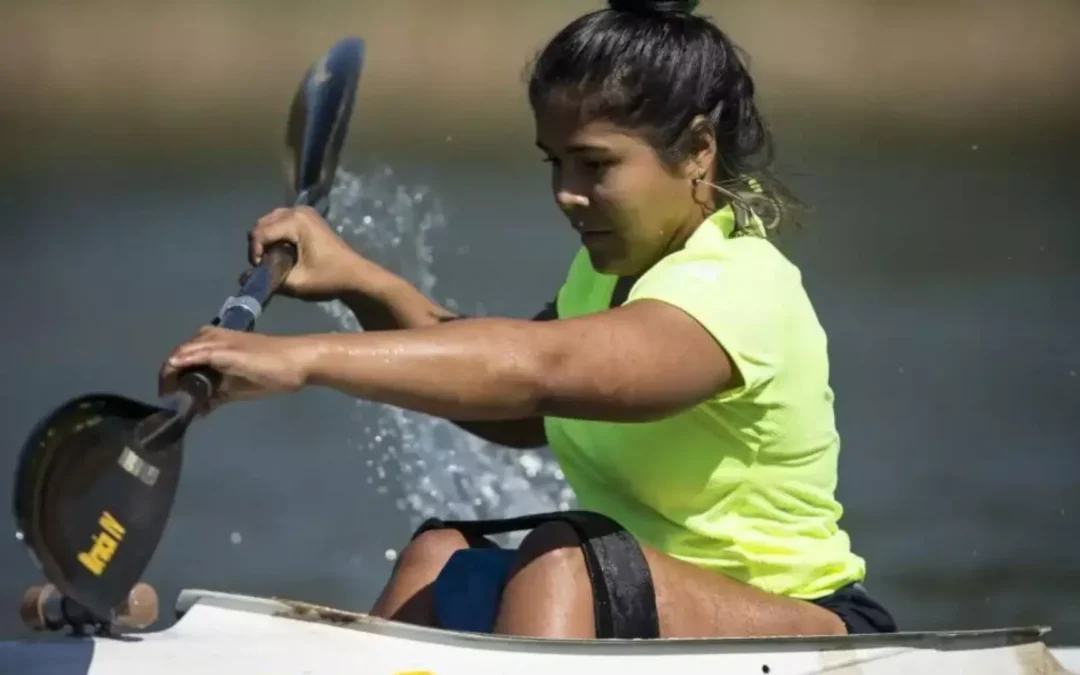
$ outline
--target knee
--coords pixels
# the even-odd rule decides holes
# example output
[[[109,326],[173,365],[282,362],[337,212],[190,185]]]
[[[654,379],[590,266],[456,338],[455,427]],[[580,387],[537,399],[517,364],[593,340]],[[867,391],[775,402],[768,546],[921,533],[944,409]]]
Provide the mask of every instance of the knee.
[[[469,548],[469,544],[462,534],[456,530],[450,529],[439,529],[425,531],[415,538],[401,551],[394,569],[420,567],[425,568],[432,567],[440,570],[456,551]]]
[[[582,573],[584,569],[584,557],[581,551],[581,541],[571,526],[563,522],[556,521],[543,524],[526,536],[519,547],[513,570],[513,573],[526,569],[550,576],[558,576]]]

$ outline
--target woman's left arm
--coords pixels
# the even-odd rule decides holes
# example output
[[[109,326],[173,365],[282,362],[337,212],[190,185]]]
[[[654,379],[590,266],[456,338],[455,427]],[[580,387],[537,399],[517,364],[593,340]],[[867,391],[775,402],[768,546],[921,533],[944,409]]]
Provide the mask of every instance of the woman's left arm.
[[[358,397],[453,420],[503,420],[543,416],[634,422],[661,418],[689,408],[732,385],[732,366],[723,348],[696,320],[676,306],[648,298],[584,317],[545,322],[488,318],[476,318],[409,330],[275,337],[210,328],[175,350],[162,371],[162,392],[174,388],[177,371],[204,364],[224,374],[223,398],[251,398],[292,391],[309,385],[330,387]]]
[[[293,348],[301,350],[306,367],[305,384],[331,387],[355,396],[447,418],[478,420],[510,419],[536,415],[619,421],[647,421],[678,412],[713,396],[728,386],[732,368],[723,348],[695,319],[676,307],[660,301],[643,300],[610,310],[578,318],[542,323],[513,320],[478,318],[417,330],[370,334],[341,334],[305,337]]]

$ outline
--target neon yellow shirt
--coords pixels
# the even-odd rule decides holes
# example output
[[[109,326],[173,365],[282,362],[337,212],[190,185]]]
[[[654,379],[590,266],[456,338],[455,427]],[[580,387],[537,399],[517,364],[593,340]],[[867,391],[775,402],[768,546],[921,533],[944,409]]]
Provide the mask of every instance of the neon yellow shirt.
[[[682,413],[658,421],[630,424],[555,418],[545,419],[547,440],[582,508],[614,518],[641,542],[684,561],[723,573],[768,592],[807,599],[823,596],[865,575],[865,561],[852,553],[848,535],[837,526],[843,509],[834,497],[840,441],[835,426],[825,334],[804,290],[799,271],[769,241],[753,236],[731,237],[735,217],[728,207],[705,220],[682,249],[662,259],[633,285],[626,303],[652,298],[677,306],[695,318],[728,352],[744,383]],[[607,309],[618,278],[595,272],[584,249],[575,258],[556,300],[559,318],[569,318]]]

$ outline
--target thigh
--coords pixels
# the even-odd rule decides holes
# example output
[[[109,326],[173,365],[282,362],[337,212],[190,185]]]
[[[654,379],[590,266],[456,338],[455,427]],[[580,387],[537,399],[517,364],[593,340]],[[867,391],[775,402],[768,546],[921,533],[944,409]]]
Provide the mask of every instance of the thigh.
[[[846,630],[840,618],[832,612],[809,602],[768,593],[717,572],[709,571],[667,555],[649,547],[642,546],[654,584],[661,636],[672,638],[705,637],[745,637],[844,634]]]
[[[371,615],[422,625],[431,625],[434,617],[434,600],[432,585],[452,555],[460,550],[469,548],[469,544],[461,534],[453,530],[441,529],[423,532],[414,538],[399,555],[389,579],[370,611]]]

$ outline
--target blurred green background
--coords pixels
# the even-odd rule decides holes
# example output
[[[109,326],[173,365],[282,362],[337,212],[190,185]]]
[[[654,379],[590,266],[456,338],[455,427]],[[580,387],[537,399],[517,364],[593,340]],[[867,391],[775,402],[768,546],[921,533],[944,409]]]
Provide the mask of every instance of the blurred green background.
[[[869,585],[909,630],[1051,624],[1051,642],[1080,644],[1080,343],[1080,237],[1076,228],[1080,91],[1080,4],[1071,2],[705,1],[700,4],[746,50],[778,142],[780,170],[816,211],[809,227],[784,239],[829,332],[843,450],[840,495],[855,548],[869,560]],[[498,2],[483,0],[138,3],[98,2],[7,2],[0,5],[0,279],[4,312],[0,474],[11,476],[20,443],[36,420],[70,396],[97,389],[152,399],[160,358],[215,312],[245,264],[245,233],[257,217],[280,203],[283,125],[288,101],[306,67],[338,38],[354,33],[367,39],[368,53],[334,215],[349,242],[465,311],[527,317],[554,293],[576,244],[550,199],[522,82],[531,56],[566,22],[601,3],[580,1]],[[423,515],[497,515],[554,507],[566,499],[556,470],[540,458],[487,448],[444,424],[317,390],[224,409],[193,430],[174,518],[148,574],[168,607],[182,586],[278,595],[366,610],[390,570],[384,551],[401,547]],[[23,587],[41,580],[13,537],[0,546],[0,635],[21,635],[16,606]],[[277,301],[259,327],[268,332],[348,330],[336,308]]]

